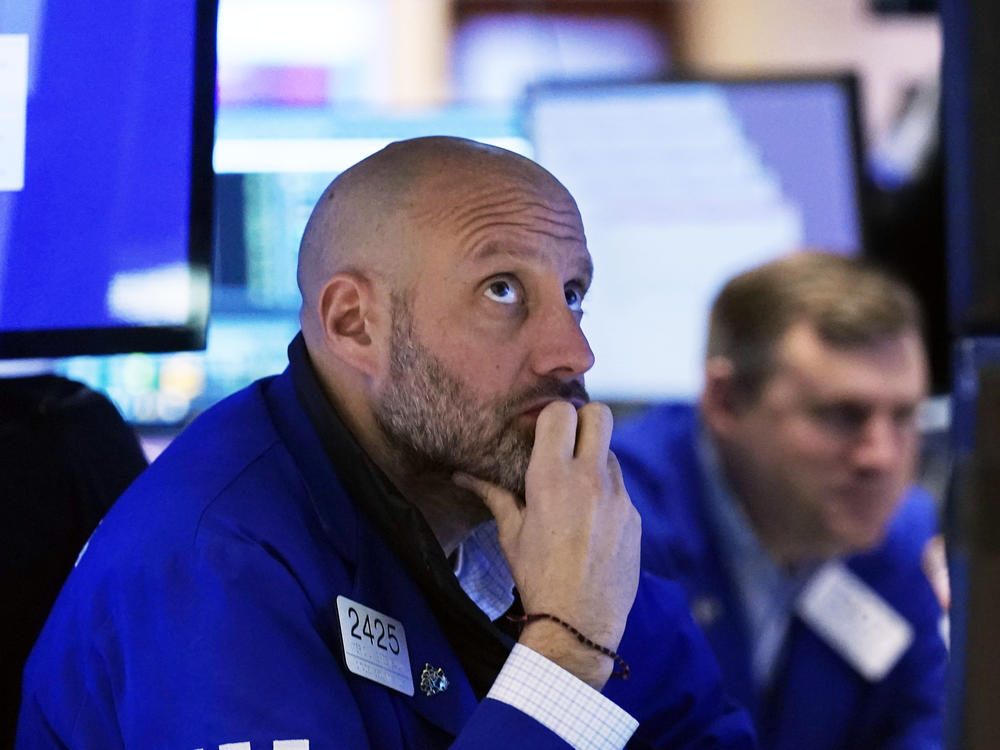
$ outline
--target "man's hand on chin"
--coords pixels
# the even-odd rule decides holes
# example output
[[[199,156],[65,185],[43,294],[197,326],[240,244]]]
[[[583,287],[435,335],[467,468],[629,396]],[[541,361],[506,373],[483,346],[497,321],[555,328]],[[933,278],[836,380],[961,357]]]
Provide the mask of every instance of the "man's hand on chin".
[[[524,504],[513,494],[487,481],[457,473],[455,482],[480,496],[498,522],[499,538],[527,614],[546,613],[558,617],[597,644],[613,651],[618,648],[638,587],[641,521],[626,491],[617,459],[609,449],[613,420],[608,406],[594,401],[577,410],[568,402],[557,401],[547,405],[538,416],[532,453],[526,475],[526,495]],[[550,659],[600,691],[614,667],[611,658],[579,641],[568,629],[549,619],[531,621],[523,630],[520,642]]]

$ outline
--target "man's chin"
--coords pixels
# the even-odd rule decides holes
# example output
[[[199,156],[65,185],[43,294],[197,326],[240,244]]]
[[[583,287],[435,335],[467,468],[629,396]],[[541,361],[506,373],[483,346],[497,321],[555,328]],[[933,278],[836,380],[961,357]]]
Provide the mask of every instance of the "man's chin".
[[[838,502],[836,511],[828,516],[827,523],[831,539],[836,540],[844,549],[846,553],[864,552],[876,547],[884,541],[895,507],[886,503],[882,497],[873,496],[866,504],[855,501],[848,503]]]
[[[493,475],[486,475],[482,473],[477,474],[471,471],[461,470],[465,473],[492,484],[514,496],[523,506],[524,502],[525,488],[523,478],[519,481],[514,480],[510,477],[504,477]]]
[[[848,523],[846,524],[839,524],[829,532],[827,543],[828,549],[827,557],[836,557],[867,552],[881,544],[885,537],[886,531],[884,526],[856,523]]]
[[[523,500],[525,496],[525,476],[527,468],[527,461],[523,462],[513,462],[503,467],[497,467],[497,471],[491,472],[492,476],[486,477],[489,481],[517,497]]]

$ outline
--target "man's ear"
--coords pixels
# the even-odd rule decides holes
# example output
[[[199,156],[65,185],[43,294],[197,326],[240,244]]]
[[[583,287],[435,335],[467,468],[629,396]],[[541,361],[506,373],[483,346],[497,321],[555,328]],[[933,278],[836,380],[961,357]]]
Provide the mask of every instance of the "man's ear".
[[[388,316],[381,314],[376,293],[370,280],[355,273],[341,272],[332,276],[321,290],[318,301],[318,313],[326,347],[336,356],[370,377],[379,371],[382,357],[382,344],[380,327],[388,321]]]
[[[740,413],[740,401],[736,382],[735,369],[730,358],[716,355],[706,359],[704,387],[701,398],[701,410],[705,423],[712,433],[722,437],[728,436],[734,429]]]

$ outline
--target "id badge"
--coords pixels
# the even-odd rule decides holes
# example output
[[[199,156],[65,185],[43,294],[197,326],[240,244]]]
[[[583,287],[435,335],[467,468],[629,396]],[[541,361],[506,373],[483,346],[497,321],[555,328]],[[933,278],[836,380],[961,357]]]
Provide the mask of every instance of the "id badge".
[[[337,605],[346,665],[352,673],[386,686],[410,696],[414,694],[413,681],[404,628],[400,621],[343,596],[337,596]]]

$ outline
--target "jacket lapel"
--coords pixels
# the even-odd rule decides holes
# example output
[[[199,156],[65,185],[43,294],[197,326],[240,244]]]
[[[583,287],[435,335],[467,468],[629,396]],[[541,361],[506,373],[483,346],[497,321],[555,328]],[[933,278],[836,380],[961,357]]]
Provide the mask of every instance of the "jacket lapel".
[[[661,461],[667,462],[670,472],[660,510],[662,517],[660,535],[666,542],[663,551],[669,556],[670,576],[679,582],[687,593],[693,618],[703,631],[720,665],[729,694],[756,717],[759,705],[752,677],[748,631],[742,608],[724,564],[718,539],[707,516],[705,489],[707,484],[697,454],[697,422],[692,416],[683,430],[671,433],[671,440],[657,446]]]
[[[759,712],[759,703],[752,677],[748,631],[744,614],[729,577],[723,568],[714,538],[707,534],[701,538],[697,555],[678,557],[678,575],[689,595],[692,616],[704,633],[716,657],[724,676],[724,682],[730,695],[756,717]]]
[[[479,703],[454,651],[448,643],[437,621],[415,583],[371,526],[363,521],[359,525],[357,568],[351,598],[401,621],[406,635],[414,690],[412,697],[393,691],[395,702],[416,713],[451,735],[457,735]],[[439,670],[447,680],[447,688],[429,695],[421,689],[421,675],[428,664],[431,670]]]
[[[801,620],[793,615],[783,656],[783,663],[776,673],[775,683],[782,686],[781,690],[768,697],[758,722],[761,744],[778,750],[797,750],[804,748],[823,750],[848,746],[844,733],[857,713],[862,678],[853,671],[850,666],[815,635]]]
[[[271,417],[286,443],[295,446],[294,459],[307,486],[314,508],[331,543],[345,561],[354,566],[354,578],[350,591],[339,592],[348,598],[400,621],[406,635],[414,692],[410,697],[388,687],[376,686],[388,693],[396,704],[419,715],[447,733],[455,736],[479,704],[455,653],[446,640],[437,621],[412,578],[370,523],[360,515],[343,488],[321,444],[298,403],[288,370],[269,384],[267,399]],[[426,664],[439,668],[449,683],[445,690],[428,696],[420,690],[420,678]],[[343,656],[339,623],[333,626]],[[368,691],[375,683],[357,688]],[[353,674],[351,680],[368,680]],[[330,612],[336,617],[335,605]]]

